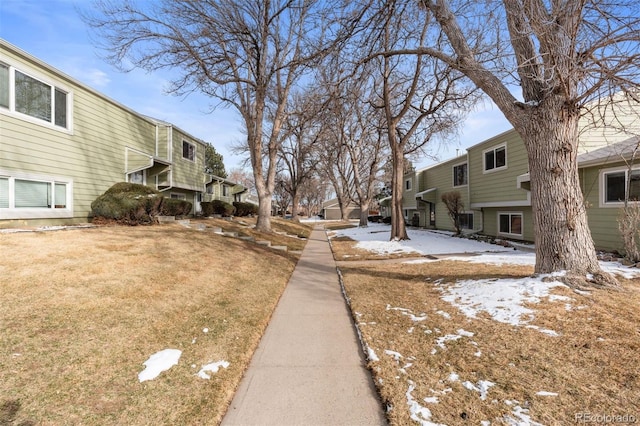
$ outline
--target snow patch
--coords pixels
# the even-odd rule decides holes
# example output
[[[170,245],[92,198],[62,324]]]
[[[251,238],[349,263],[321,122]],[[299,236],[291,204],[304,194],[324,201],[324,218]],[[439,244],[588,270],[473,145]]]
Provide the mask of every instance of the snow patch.
[[[204,365],[197,374],[200,378],[209,380],[212,377],[207,372],[213,373],[217,373],[221,367],[227,369],[230,364],[226,361],[220,361]]]
[[[181,356],[182,352],[176,349],[165,349],[150,356],[148,360],[142,364],[147,368],[138,374],[139,381],[142,382],[155,379],[162,372],[170,369],[172,366],[177,365]]]

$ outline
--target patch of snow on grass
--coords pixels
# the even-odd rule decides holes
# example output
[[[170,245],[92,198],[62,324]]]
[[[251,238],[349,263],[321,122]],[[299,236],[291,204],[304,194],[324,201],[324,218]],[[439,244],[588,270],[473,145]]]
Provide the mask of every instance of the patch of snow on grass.
[[[182,353],[180,350],[174,349],[165,349],[154,354],[146,361],[142,364],[147,368],[138,374],[139,381],[142,382],[155,379],[161,372],[168,370],[173,366],[178,364],[180,358]]]
[[[544,426],[540,423],[536,422],[532,420],[529,414],[528,415],[529,410],[522,407],[517,404],[513,409],[512,413],[515,418],[510,416],[506,416],[503,418],[506,423],[511,426]]]
[[[384,350],[385,354],[389,355],[395,359],[396,361],[400,361],[399,360],[404,357],[399,353],[394,351],[388,350]]]
[[[440,310],[436,312],[436,313],[440,315],[446,319],[451,319],[451,318],[450,314],[444,311]]]
[[[204,365],[197,374],[200,378],[209,380],[212,377],[206,372],[217,373],[221,367],[227,369],[230,363],[226,361],[220,361]]]
[[[409,381],[409,387],[406,393],[407,403],[409,407],[410,415],[411,419],[417,422],[423,426],[444,426],[444,425],[432,422],[431,421],[432,412],[428,408],[421,405],[413,398],[412,393],[415,388],[414,382]]]
[[[495,320],[500,322],[518,326],[530,322],[533,318],[534,311],[524,306],[525,303],[538,303],[543,298],[548,297],[552,288],[566,286],[558,281],[543,282],[544,275],[535,278],[509,279],[464,280],[448,286],[437,287],[442,293],[441,298],[455,306],[466,315],[471,318],[476,318],[480,312],[486,312]]]
[[[536,395],[541,396],[558,396],[558,393],[546,391],[538,391],[536,394]]]
[[[335,236],[345,236],[357,241],[356,247],[380,254],[399,253],[437,254],[456,253],[467,253],[493,251],[513,251],[513,249],[497,246],[482,242],[448,236],[440,233],[422,229],[406,229],[410,240],[398,241],[389,241],[390,226],[382,224],[371,224],[366,228],[351,228],[339,230]]]
[[[495,383],[488,381],[484,381],[480,380],[476,385],[469,381],[462,382],[463,387],[469,390],[479,392],[481,400],[486,400],[488,391],[490,387],[495,385]]]
[[[367,347],[367,356],[370,361],[379,361],[379,359],[375,352],[371,347]]]

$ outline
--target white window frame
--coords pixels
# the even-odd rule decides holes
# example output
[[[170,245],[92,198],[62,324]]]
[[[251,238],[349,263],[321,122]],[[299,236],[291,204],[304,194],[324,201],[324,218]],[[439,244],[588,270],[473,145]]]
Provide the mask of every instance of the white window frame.
[[[74,95],[72,90],[67,86],[51,79],[51,78],[33,69],[20,63],[15,63],[4,57],[0,59],[0,63],[9,67],[9,108],[0,107],[0,114],[6,115],[28,122],[61,132],[73,134],[73,109]],[[51,93],[51,121],[47,121],[27,114],[16,111],[15,92],[15,70],[50,87]],[[55,90],[57,89],[66,93],[66,127],[59,126],[55,124]]]
[[[625,172],[625,196],[627,195],[629,188],[627,187],[628,177],[627,172],[628,174],[629,168],[626,166],[620,166],[601,170],[599,174],[599,186],[600,190],[599,201],[599,207],[604,208],[619,208],[624,206],[624,201],[611,202],[607,201],[607,194],[606,175],[616,173]],[[640,165],[632,166],[631,170],[636,171],[640,171]],[[630,201],[630,203],[639,203],[640,201]]]
[[[409,179],[405,179],[405,183],[404,188],[405,191],[411,191],[412,189],[412,180],[410,177]]]
[[[522,238],[524,233],[524,215],[522,211],[498,211],[497,214],[497,228],[496,230],[498,235],[513,237],[517,237]],[[511,216],[521,216],[521,233],[519,234],[514,233],[510,232],[501,232],[500,227],[500,217],[503,215],[509,215],[509,231],[511,231]]]
[[[172,192],[170,194],[170,198],[175,199],[177,199],[185,201],[187,200],[187,198],[186,194],[182,193],[178,193]]]
[[[182,142],[182,159],[187,160],[185,161],[195,162],[197,157],[197,149],[195,144],[188,141],[189,140],[183,139]],[[184,156],[184,144],[187,144],[193,148],[193,159]]]
[[[482,151],[483,173],[492,173],[497,171],[504,170],[508,168],[508,156],[507,147],[506,143],[497,145],[490,148]],[[495,152],[503,147],[505,154],[505,162],[504,166],[495,167]],[[486,157],[486,153],[493,152],[494,154],[494,167],[487,170]]]
[[[147,183],[147,174],[145,169],[141,170],[139,170],[127,173],[127,182],[132,182],[131,177],[131,175],[141,173],[142,175],[142,185],[146,185]]]
[[[36,174],[17,172],[0,169],[0,177],[9,179],[9,208],[0,208],[0,220],[9,219],[34,219],[73,218],[73,179],[67,177],[55,176],[49,176]],[[21,180],[47,183],[52,185],[52,192],[54,199],[51,207],[15,207],[15,180]],[[55,208],[55,184],[62,184],[66,185],[66,204],[65,208]]]
[[[462,163],[459,163],[452,166],[452,185],[454,188],[468,186],[469,174],[469,169],[467,161]],[[455,179],[456,181],[456,173],[455,171],[457,167],[461,167],[462,166],[466,166],[466,183],[457,185],[456,184]]]

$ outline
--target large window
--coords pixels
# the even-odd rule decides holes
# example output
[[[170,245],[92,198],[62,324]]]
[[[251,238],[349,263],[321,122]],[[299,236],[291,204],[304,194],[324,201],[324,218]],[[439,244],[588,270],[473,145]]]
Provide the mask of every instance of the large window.
[[[453,186],[462,186],[468,184],[468,173],[467,164],[466,163],[458,165],[453,167]]]
[[[410,179],[406,179],[405,182],[405,190],[410,191],[412,188],[412,180]]]
[[[69,101],[67,91],[36,78],[5,64],[0,64],[0,107],[13,111],[62,128],[68,128]],[[13,75],[13,85],[11,82]]]
[[[195,145],[183,140],[183,158],[187,159],[190,161],[195,161],[195,160],[196,152],[195,154],[196,149]]]
[[[27,179],[11,177],[0,177],[0,213],[4,209],[18,210],[25,209],[31,209],[35,211],[45,211],[48,209],[65,209],[69,208],[68,198],[70,191],[70,184],[66,182]]]
[[[523,236],[523,213],[510,213],[498,213],[499,227],[499,233],[517,236]]]
[[[630,171],[626,168],[625,170],[621,170],[604,173],[604,199],[605,203],[620,203],[627,199],[631,201],[640,201],[640,169]]]
[[[506,161],[506,146],[502,145],[491,149],[484,152],[484,171],[490,171],[505,168],[507,164]]]

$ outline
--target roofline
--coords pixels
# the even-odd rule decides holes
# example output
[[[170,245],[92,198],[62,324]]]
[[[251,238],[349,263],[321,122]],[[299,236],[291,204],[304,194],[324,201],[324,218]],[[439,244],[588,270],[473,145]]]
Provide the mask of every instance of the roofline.
[[[123,109],[152,124],[157,124],[154,120],[147,116],[138,112],[93,88],[47,63],[11,43],[4,39],[0,38],[0,47],[12,51],[16,54],[56,74],[72,83],[93,94],[102,98],[118,107]]]
[[[36,57],[15,45],[0,37],[0,47],[13,52],[27,60],[33,62],[39,66],[48,70],[58,75],[62,78],[103,99],[128,112],[154,125],[162,124],[170,126],[187,135],[203,145],[207,145],[208,143],[171,123],[151,117],[147,115],[138,112],[118,101],[100,92],[66,73]]]

